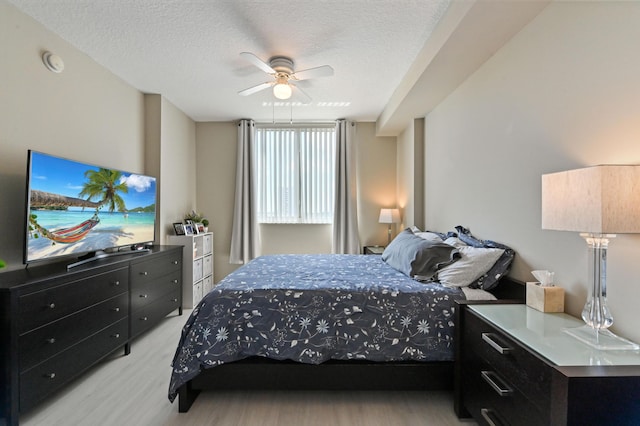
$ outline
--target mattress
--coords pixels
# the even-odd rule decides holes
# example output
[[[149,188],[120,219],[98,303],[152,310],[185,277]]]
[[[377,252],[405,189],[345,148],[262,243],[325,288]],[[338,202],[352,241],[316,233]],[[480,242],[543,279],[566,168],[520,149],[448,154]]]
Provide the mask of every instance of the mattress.
[[[452,361],[454,356],[453,347],[455,300],[466,298],[460,288],[447,288],[437,283],[424,283],[416,281],[389,266],[379,256],[337,255],[280,255],[262,256],[241,267],[222,280],[195,308],[185,324],[172,364],[169,398],[173,402],[179,387],[197,375],[201,370],[252,356],[260,356],[278,360],[292,360],[303,363],[318,364],[330,359],[347,360],[366,360],[380,362],[409,361]]]

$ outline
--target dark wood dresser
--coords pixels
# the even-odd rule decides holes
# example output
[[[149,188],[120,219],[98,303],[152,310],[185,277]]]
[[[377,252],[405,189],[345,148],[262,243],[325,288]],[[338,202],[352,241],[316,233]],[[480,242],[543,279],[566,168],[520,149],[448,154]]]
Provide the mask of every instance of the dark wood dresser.
[[[180,308],[182,273],[182,246],[158,246],[145,253],[135,253],[97,260],[67,271],[66,262],[42,265],[0,274],[0,425],[18,425],[19,414],[27,411],[51,394],[113,352],[122,349],[125,355],[129,353],[131,339],[154,325],[172,311]],[[137,322],[142,315],[147,320]],[[138,297],[142,293],[149,297]]]
[[[478,305],[461,305],[458,328],[459,336],[456,356],[455,411],[460,418],[472,416],[480,425],[640,425],[640,353],[636,351],[599,351],[564,333],[564,329],[584,325],[582,321],[565,314],[542,313],[522,304]]]
[[[150,257],[132,260],[130,267],[131,321],[131,338],[136,337],[156,324],[169,313],[177,309],[182,315],[182,253],[178,254],[173,251]]]

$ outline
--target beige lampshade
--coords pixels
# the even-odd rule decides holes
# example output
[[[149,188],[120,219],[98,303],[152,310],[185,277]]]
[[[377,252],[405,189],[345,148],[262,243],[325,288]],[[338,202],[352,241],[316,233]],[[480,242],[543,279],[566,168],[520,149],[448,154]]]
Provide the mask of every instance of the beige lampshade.
[[[399,210],[397,209],[380,209],[379,223],[399,223],[400,221],[400,217]]]
[[[542,175],[542,229],[573,231],[599,234],[640,233],[640,166],[632,165],[602,165],[556,173]]]

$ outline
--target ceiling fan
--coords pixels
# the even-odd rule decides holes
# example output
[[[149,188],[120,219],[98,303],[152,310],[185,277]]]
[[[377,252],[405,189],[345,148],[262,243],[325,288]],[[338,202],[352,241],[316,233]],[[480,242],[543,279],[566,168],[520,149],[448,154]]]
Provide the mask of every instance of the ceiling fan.
[[[295,84],[298,81],[321,77],[332,76],[334,72],[332,66],[326,65],[298,71],[294,71],[294,63],[291,58],[283,56],[275,56],[269,59],[268,63],[263,61],[255,55],[249,52],[242,52],[240,55],[248,61],[257,67],[273,77],[273,81],[266,82],[247,88],[237,93],[242,96],[247,96],[272,87],[274,96],[279,99],[285,100],[291,98],[294,88],[304,104],[311,103],[311,98]]]

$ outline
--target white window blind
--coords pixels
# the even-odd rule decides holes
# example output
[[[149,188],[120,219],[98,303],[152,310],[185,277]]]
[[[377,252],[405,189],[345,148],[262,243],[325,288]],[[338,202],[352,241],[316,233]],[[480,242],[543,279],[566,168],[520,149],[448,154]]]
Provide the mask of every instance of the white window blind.
[[[258,223],[332,223],[333,217],[335,174],[335,127],[267,127],[257,126],[254,142],[254,168],[256,176],[257,206]]]

